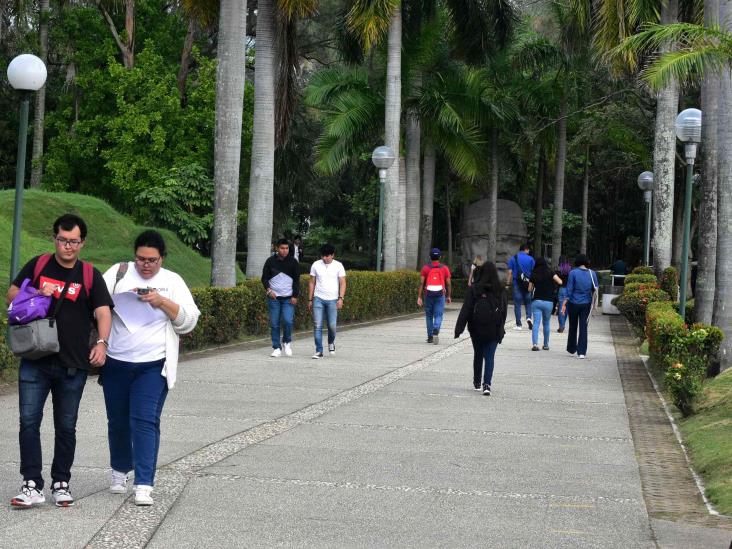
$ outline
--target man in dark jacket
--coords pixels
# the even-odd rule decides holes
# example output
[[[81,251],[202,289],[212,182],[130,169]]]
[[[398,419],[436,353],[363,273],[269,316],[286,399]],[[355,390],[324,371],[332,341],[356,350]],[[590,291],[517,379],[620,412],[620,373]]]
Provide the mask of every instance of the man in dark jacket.
[[[270,318],[271,334],[273,351],[271,357],[281,357],[283,349],[286,356],[292,356],[291,342],[295,311],[299,292],[299,265],[297,260],[289,254],[289,241],[283,238],[277,241],[277,250],[276,254],[268,258],[264,265],[261,278],[266,294]],[[282,339],[280,340],[280,323],[284,325]]]

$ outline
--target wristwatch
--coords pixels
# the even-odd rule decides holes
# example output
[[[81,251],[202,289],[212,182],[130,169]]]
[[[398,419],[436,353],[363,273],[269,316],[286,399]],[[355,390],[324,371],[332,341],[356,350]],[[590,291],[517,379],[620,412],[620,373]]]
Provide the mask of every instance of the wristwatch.
[[[101,339],[96,340],[95,345],[98,344],[102,343],[107,349],[109,346],[108,341],[104,339],[100,338]]]

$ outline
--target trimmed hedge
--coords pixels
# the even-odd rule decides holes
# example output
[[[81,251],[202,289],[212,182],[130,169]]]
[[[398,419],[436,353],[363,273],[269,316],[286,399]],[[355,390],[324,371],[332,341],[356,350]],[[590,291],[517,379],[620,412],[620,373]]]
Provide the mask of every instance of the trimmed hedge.
[[[263,335],[269,332],[269,316],[264,289],[259,279],[250,279],[233,288],[211,288],[193,289],[192,292],[202,314],[198,324],[192,333],[182,337],[183,350],[199,349],[214,344],[222,344],[245,335]],[[418,311],[416,300],[420,278],[419,273],[403,271],[384,273],[369,271],[348,271],[347,276],[347,290],[343,308],[339,313],[339,322],[356,322]],[[294,326],[298,331],[312,327],[312,318],[307,310],[309,275],[300,276],[300,298],[297,303]]]
[[[670,300],[669,295],[658,287],[657,283],[632,283],[626,285],[622,294],[613,300],[613,303],[629,322],[632,327],[634,332],[639,338],[643,338],[645,333],[646,315],[646,309],[649,304],[656,302],[664,302]]]
[[[625,277],[624,281],[625,285],[636,283],[646,283],[644,284],[653,283],[657,283],[658,281],[656,276],[652,274],[630,274]]]
[[[659,284],[660,288],[667,292],[671,298],[671,300],[675,302],[679,299],[679,272],[673,267],[668,267],[663,272],[659,280]]]
[[[191,292],[202,314],[195,329],[181,338],[182,350],[192,350],[226,343],[246,335],[263,335],[269,332],[269,317],[264,289],[259,279],[250,279],[233,288],[192,288]],[[416,304],[420,275],[414,271],[379,273],[371,271],[348,271],[347,276],[347,290],[343,308],[339,313],[339,322],[356,322],[419,311]],[[300,277],[300,297],[296,310],[295,329],[306,329],[312,327],[312,319],[307,310],[309,275]],[[0,369],[15,366],[18,362],[5,344],[6,318],[0,316]]]
[[[648,266],[637,266],[639,267],[635,267],[632,271],[631,274],[654,274],[653,268]]]
[[[722,331],[716,327],[700,324],[688,325],[681,318],[671,302],[651,303],[647,308],[646,331],[651,356],[655,365],[663,371],[665,385],[671,394],[674,402],[685,417],[694,412],[694,403],[702,391],[702,386],[708,366],[717,354],[723,337]]]

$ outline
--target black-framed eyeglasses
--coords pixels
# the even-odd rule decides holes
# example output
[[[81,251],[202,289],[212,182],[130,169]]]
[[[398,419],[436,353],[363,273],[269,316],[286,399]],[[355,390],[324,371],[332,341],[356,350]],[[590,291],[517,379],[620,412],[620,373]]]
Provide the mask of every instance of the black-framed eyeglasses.
[[[67,239],[63,237],[57,237],[59,236],[53,238],[62,248],[68,246],[74,248],[79,247],[84,240],[71,239]]]
[[[141,266],[150,265],[156,265],[162,257],[152,258],[146,258],[138,256],[135,256],[135,262],[136,264]]]

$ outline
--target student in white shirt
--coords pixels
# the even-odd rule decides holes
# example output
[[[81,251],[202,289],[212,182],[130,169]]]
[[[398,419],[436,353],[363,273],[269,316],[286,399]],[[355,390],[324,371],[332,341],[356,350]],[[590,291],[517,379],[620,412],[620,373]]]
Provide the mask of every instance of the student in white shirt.
[[[315,353],[311,358],[320,359],[324,357],[322,339],[323,320],[325,315],[328,331],[328,349],[331,356],[335,355],[335,343],[337,320],[337,311],[342,308],[346,289],[346,273],[342,263],[334,259],[335,249],[332,244],[326,244],[321,247],[322,259],[313,263],[310,272],[308,309],[313,312],[314,329]]]
[[[168,391],[174,387],[178,359],[179,335],[192,331],[197,323],[200,313],[186,284],[179,275],[162,267],[166,252],[164,238],[157,232],[149,229],[138,236],[134,244],[135,260],[114,265],[103,275],[110,294],[120,302],[120,311],[112,316],[112,329],[106,363],[102,371],[102,383],[107,413],[111,471],[110,492],[126,495],[129,472],[135,470],[135,505],[153,505],[151,496],[160,442],[160,417]],[[134,315],[145,324],[138,328],[134,322]],[[123,320],[124,309],[129,309],[126,314],[133,315]],[[132,307],[123,307],[122,302],[130,303]]]

